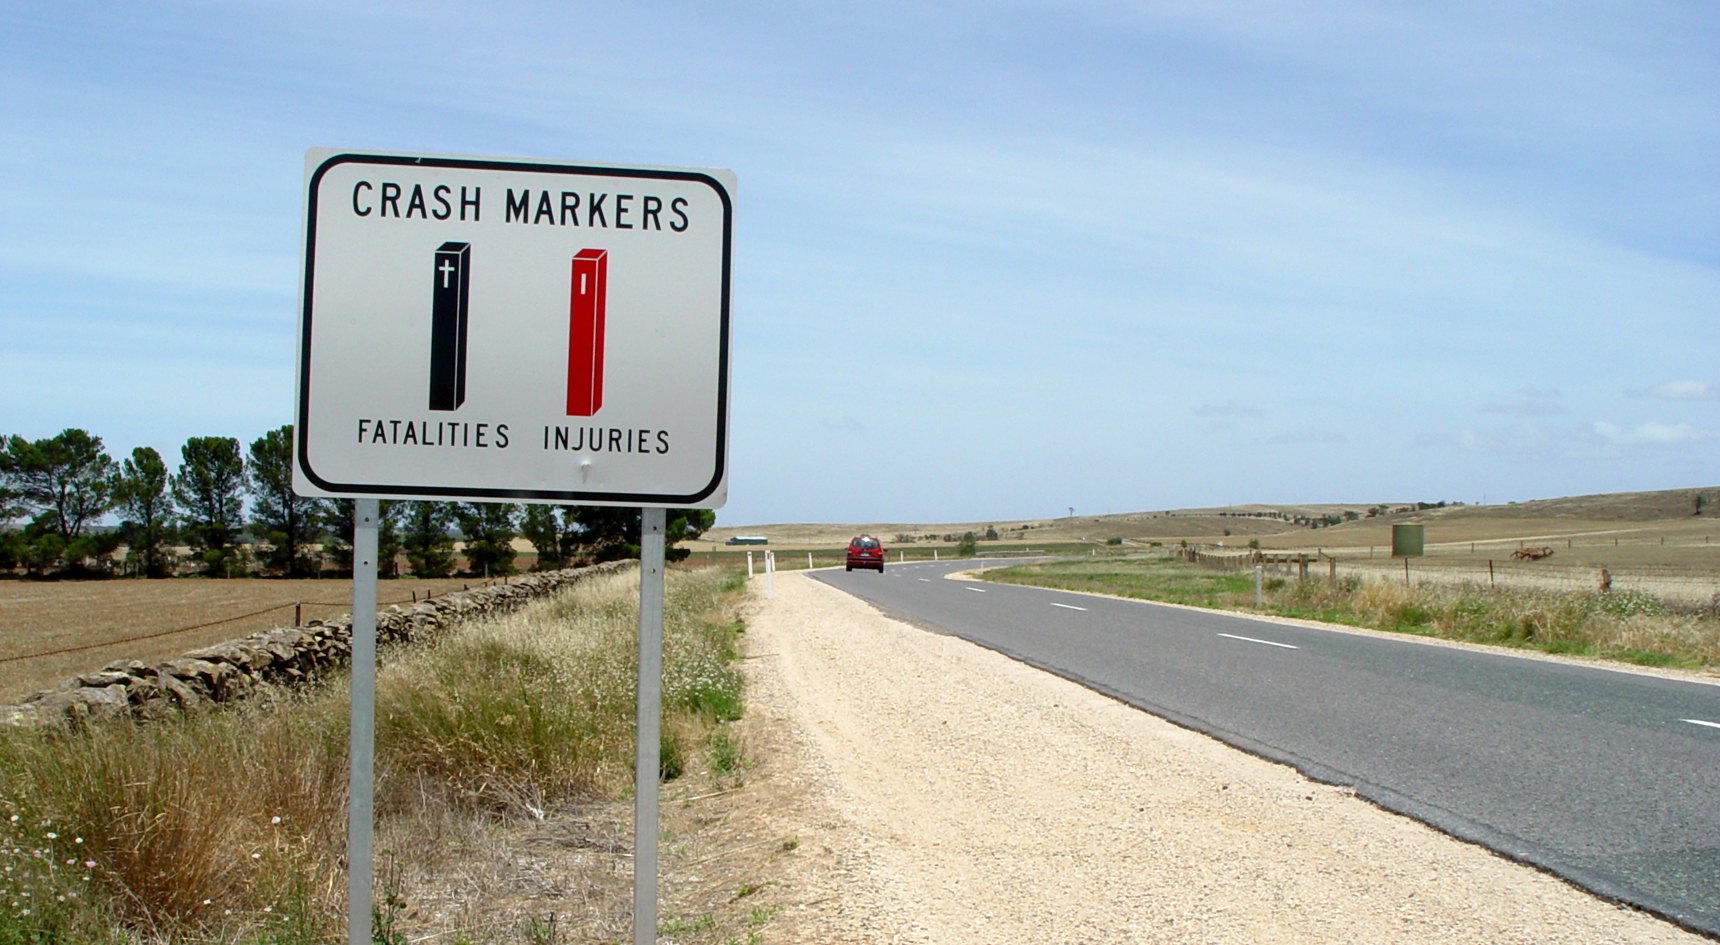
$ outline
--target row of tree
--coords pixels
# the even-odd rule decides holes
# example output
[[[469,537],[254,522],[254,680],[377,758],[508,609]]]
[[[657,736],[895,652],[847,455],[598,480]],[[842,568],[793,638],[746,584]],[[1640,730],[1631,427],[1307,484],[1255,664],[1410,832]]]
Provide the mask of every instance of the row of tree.
[[[23,568],[34,574],[94,575],[111,573],[123,547],[125,572],[152,577],[172,576],[184,562],[177,548],[184,545],[195,568],[209,576],[237,576],[253,570],[295,577],[318,575],[328,565],[350,573],[353,501],[302,497],[292,491],[293,428],[287,424],[256,439],[246,451],[235,437],[192,437],[181,447],[179,468],[172,472],[155,448],[139,447],[116,463],[98,437],[78,428],[35,441],[14,435],[0,441],[0,570]],[[415,576],[448,576],[456,571],[456,531],[469,574],[503,575],[516,571],[513,539],[523,536],[537,550],[537,569],[638,556],[640,510],[624,508],[385,500],[380,503],[379,558],[383,574],[399,574],[401,557]],[[668,559],[679,560],[689,553],[674,543],[699,536],[715,522],[710,510],[672,510],[667,520]],[[117,528],[104,526],[110,514],[120,519]]]

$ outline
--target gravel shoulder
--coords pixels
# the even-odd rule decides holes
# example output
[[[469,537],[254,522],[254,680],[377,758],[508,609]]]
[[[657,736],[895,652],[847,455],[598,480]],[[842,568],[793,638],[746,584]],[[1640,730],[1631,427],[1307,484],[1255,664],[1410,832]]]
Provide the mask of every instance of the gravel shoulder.
[[[1465,942],[1490,943],[1705,942],[1709,940],[1645,914],[1603,902],[1556,879],[1372,806],[1343,789],[1326,786],[977,646],[886,618],[867,604],[797,573],[778,573],[768,602],[757,582],[747,618],[748,747],[757,764],[745,794],[757,836],[794,836],[791,854],[774,857],[771,900],[780,905],[765,931],[773,941],[960,943],[1029,942]]]

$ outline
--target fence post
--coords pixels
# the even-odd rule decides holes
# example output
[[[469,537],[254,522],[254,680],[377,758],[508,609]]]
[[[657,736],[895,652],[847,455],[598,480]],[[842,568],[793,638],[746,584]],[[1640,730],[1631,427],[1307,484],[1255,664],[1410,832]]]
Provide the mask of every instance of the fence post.
[[[1494,568],[1493,561],[1489,558],[1488,565],[1490,589],[1496,587],[1494,575]]]
[[[302,602],[295,602],[294,609],[294,621],[293,626],[298,627],[303,626],[302,617]]]
[[[813,568],[813,557],[812,552],[808,551],[807,555],[808,563],[808,568],[809,570]]]
[[[748,574],[749,578],[754,577],[754,567],[753,552],[749,549],[746,553]]]

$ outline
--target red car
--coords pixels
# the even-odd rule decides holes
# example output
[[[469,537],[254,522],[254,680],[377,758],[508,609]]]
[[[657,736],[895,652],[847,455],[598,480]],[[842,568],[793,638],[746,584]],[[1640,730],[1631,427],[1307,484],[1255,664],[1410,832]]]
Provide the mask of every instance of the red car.
[[[860,536],[852,539],[847,549],[846,562],[846,570],[851,571],[856,568],[864,568],[875,569],[881,573],[884,569],[884,552],[880,539],[867,536]]]

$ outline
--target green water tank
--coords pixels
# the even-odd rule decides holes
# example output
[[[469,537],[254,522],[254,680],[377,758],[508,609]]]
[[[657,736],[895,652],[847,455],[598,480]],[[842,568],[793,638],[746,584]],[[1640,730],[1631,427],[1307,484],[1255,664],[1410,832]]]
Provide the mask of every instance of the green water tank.
[[[1392,529],[1392,557],[1418,557],[1424,555],[1424,525],[1419,523],[1412,524],[1393,524]]]

